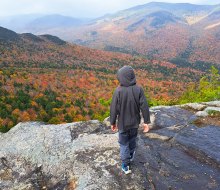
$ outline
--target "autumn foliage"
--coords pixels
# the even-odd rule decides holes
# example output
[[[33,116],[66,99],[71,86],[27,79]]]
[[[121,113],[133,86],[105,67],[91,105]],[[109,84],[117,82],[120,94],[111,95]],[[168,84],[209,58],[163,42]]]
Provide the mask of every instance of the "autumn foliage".
[[[172,104],[185,90],[188,83],[198,81],[200,77],[204,72],[199,69],[191,67],[180,67],[173,63],[165,61],[151,60],[138,56],[132,56],[127,54],[107,52],[59,42],[43,37],[31,36],[22,35],[18,37],[16,41],[0,41],[1,56],[0,57],[0,131],[7,131],[19,122],[30,121],[41,121],[54,124],[95,119],[103,120],[109,113],[109,105],[111,101],[112,94],[118,83],[116,76],[117,70],[124,65],[131,65],[135,70],[137,77],[138,84],[143,87],[151,105],[166,104]]]

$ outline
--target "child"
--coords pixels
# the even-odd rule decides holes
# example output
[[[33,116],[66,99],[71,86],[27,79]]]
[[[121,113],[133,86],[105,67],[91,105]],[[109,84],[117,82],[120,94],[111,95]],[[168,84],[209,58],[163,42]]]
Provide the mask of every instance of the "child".
[[[125,66],[118,70],[117,77],[121,85],[115,90],[112,100],[110,110],[110,117],[111,129],[114,131],[119,131],[120,156],[122,161],[122,169],[125,174],[131,173],[130,166],[130,162],[133,161],[135,153],[137,133],[141,118],[140,115],[140,109],[144,119],[144,125],[143,123],[144,131],[142,132],[148,132],[149,130],[148,123],[150,123],[150,117],[148,105],[142,88],[136,85],[136,79],[134,71],[131,66]],[[116,124],[116,119],[118,119],[117,127]]]

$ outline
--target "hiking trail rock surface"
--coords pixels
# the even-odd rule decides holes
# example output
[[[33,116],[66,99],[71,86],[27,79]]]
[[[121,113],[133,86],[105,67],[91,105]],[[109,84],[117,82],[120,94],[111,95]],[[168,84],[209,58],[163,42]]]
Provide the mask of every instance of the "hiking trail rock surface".
[[[38,122],[32,122],[20,123],[5,134],[0,133],[0,190],[29,190],[48,189],[83,190],[92,190],[96,189],[111,190],[144,190],[168,190],[180,189],[184,190],[193,189],[205,190],[209,189],[216,190],[220,190],[220,119],[219,115],[211,118],[209,110],[214,110],[216,114],[220,108],[220,101],[195,104],[188,104],[177,106],[163,106],[151,108],[152,129],[149,133],[143,134],[140,129],[137,142],[138,144],[136,156],[132,166],[132,174],[128,175],[124,175],[121,171],[121,164],[119,155],[118,134],[111,132],[108,117],[103,123],[95,120],[84,122],[80,122],[56,125],[48,125]],[[206,111],[207,115],[200,117],[198,112]],[[206,121],[212,121],[211,124]]]

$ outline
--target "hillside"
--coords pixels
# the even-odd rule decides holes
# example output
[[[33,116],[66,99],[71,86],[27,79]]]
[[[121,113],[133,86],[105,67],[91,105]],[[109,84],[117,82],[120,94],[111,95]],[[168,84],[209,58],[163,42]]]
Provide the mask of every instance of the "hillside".
[[[215,63],[219,64],[220,56],[219,52],[220,46],[219,34],[220,28],[220,16],[219,11],[220,5],[197,5],[189,4],[151,3],[139,6],[110,15],[99,18],[89,24],[73,29],[70,28],[65,31],[59,30],[55,32],[50,30],[47,32],[55,34],[66,40],[83,45],[94,48],[102,49],[110,51],[119,51],[138,55],[139,54],[143,55],[149,58],[170,60],[174,58],[181,58],[193,62],[199,61]]]
[[[219,34],[220,28],[220,5],[198,5],[186,3],[170,3],[152,2],[150,3],[134,7],[111,14],[95,19],[90,19],[74,18],[61,15],[30,15],[30,19],[21,17],[0,21],[4,26],[11,28],[18,32],[26,32],[40,35],[45,33],[57,36],[66,41],[93,48],[110,51],[128,53],[135,55],[141,55],[151,59],[157,59],[171,61],[174,59],[181,59],[186,60],[191,63],[201,64],[201,62],[206,63],[214,63],[219,64],[220,56],[219,52],[220,46]]]
[[[196,116],[199,110],[216,110],[220,111],[220,101],[213,102],[205,102],[198,104],[188,104],[183,106],[159,107],[155,107],[151,109],[151,119],[152,123],[150,132],[145,134],[140,129],[137,142],[138,144],[134,161],[131,166],[132,174],[126,175],[121,171],[121,163],[119,155],[118,134],[111,132],[109,126],[97,121],[92,121],[62,124],[58,125],[46,125],[41,122],[32,122],[20,123],[8,132],[4,134],[0,133],[0,189],[8,190],[15,189],[54,189],[87,190],[95,189],[112,190],[131,189],[138,190],[145,189],[152,190],[183,189],[218,190],[220,186],[220,154],[219,150],[220,142],[220,125],[218,118],[210,115],[205,117]],[[214,119],[219,122],[214,124]],[[198,120],[205,122],[200,124]]]
[[[10,30],[0,27],[0,39],[1,57],[1,61],[4,65],[13,66],[17,65],[22,67],[26,66],[28,67],[32,67],[32,64],[36,64],[38,68],[40,64],[52,62],[54,67],[59,65],[64,67],[70,65],[86,66],[90,61],[96,62],[101,64],[101,59],[105,56],[105,61],[109,61],[114,58],[120,58],[126,60],[132,57],[128,55],[115,54],[91,49],[82,47],[81,46],[71,45],[55,36],[49,35],[44,35],[36,36],[30,33],[25,33],[20,35]],[[18,64],[22,62],[21,66]],[[45,65],[46,68],[49,65]]]
[[[0,61],[1,67],[33,68],[67,68],[91,70],[95,70],[102,71],[106,73],[115,73],[119,67],[125,64],[130,64],[135,68],[144,70],[148,69],[148,75],[151,79],[157,72],[158,77],[167,78],[171,77],[176,79],[184,76],[188,77],[189,72],[197,73],[200,74],[210,68],[210,65],[203,67],[187,65],[181,67],[181,65],[176,65],[166,61],[150,60],[140,56],[133,56],[129,54],[109,52],[100,50],[92,49],[78,45],[74,45],[62,40],[58,37],[46,34],[37,36],[29,33],[18,34],[12,31],[2,27],[0,27],[0,42],[1,56]]]
[[[194,65],[193,67],[184,63],[178,62],[174,64],[166,61],[151,60],[138,56],[133,56],[121,53],[107,52],[70,44],[62,40],[55,36],[47,35],[43,35],[37,36],[29,33],[19,34],[4,28],[0,27],[0,122],[0,131],[5,132],[21,121],[43,121],[49,123],[61,123],[86,120],[95,119],[103,120],[109,113],[109,105],[111,101],[112,93],[118,84],[116,73],[119,68],[125,65],[131,65],[135,70],[137,77],[138,84],[143,87],[148,98],[150,105],[167,104],[173,104],[187,90],[187,86],[199,81],[200,78],[206,74],[208,69],[210,69],[210,65]],[[211,100],[209,95],[208,100]]]

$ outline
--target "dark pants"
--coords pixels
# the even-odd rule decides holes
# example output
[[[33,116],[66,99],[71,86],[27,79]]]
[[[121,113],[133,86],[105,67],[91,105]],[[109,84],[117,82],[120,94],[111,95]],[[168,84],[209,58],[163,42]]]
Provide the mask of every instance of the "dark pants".
[[[120,156],[123,163],[128,164],[130,163],[130,156],[134,153],[136,146],[136,141],[138,130],[137,128],[133,128],[123,132],[119,132],[119,136],[120,152]]]

